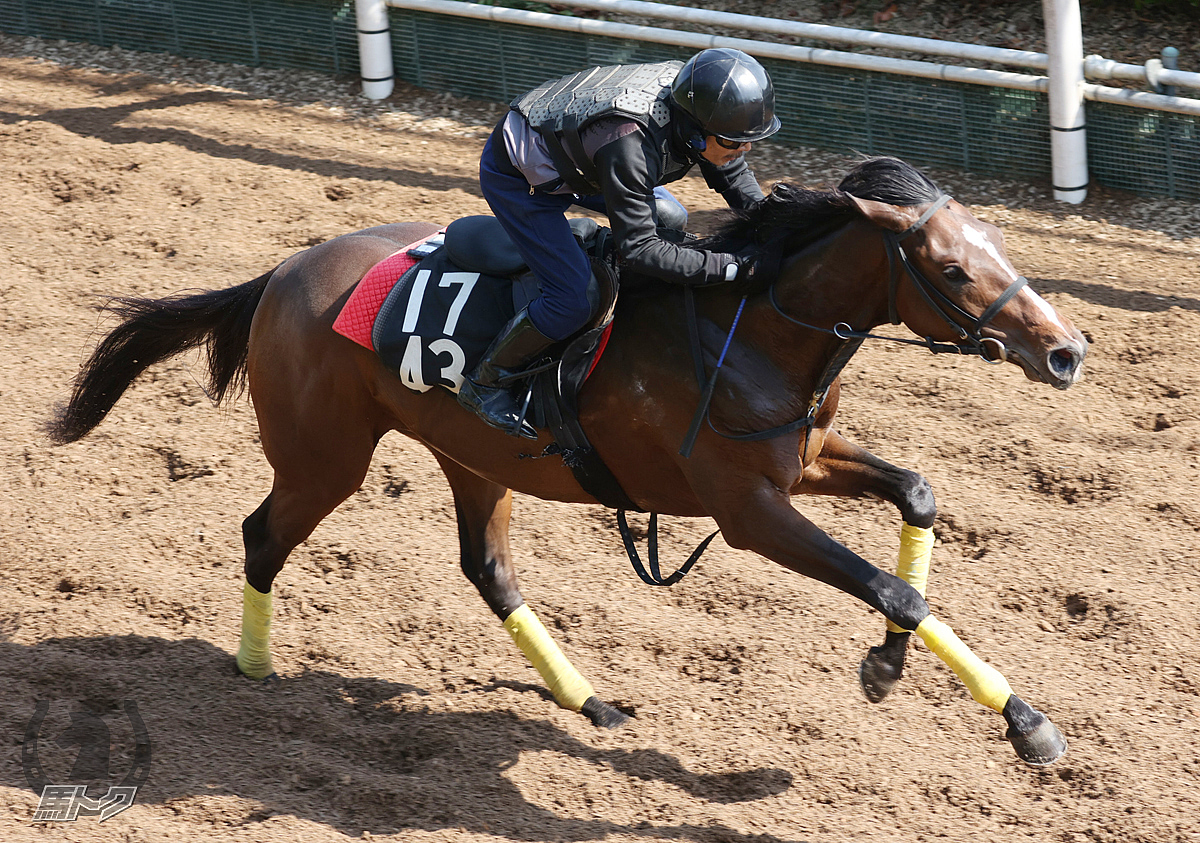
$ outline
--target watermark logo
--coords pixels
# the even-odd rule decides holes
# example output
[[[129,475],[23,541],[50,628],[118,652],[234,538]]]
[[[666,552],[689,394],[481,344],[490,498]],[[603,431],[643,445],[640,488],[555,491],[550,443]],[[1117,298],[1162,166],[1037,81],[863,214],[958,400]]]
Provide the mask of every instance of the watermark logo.
[[[113,730],[103,715],[87,709],[69,711],[69,726],[51,729],[47,719],[52,707],[49,700],[40,700],[27,726],[22,751],[22,764],[27,783],[41,797],[32,821],[39,822],[73,821],[82,816],[95,816],[102,822],[122,812],[132,805],[138,789],[148,778],[151,756],[151,746],[146,726],[139,713],[136,700],[123,701],[123,710],[132,733],[132,746],[128,771],[118,784],[111,783],[112,767]],[[70,772],[54,770],[56,782],[51,782],[39,746],[44,731],[58,734],[49,742],[58,748],[60,757],[78,746]],[[89,787],[96,787],[96,796],[88,796]]]

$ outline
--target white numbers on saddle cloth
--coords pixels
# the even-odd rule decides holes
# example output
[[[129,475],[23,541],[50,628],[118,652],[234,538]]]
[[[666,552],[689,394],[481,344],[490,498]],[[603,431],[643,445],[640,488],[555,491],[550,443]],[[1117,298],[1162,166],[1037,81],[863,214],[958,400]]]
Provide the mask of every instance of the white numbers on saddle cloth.
[[[453,384],[450,391],[457,393],[464,379],[465,354],[459,344],[450,338],[456,329],[459,318],[480,275],[474,272],[445,272],[437,285],[448,288],[456,284],[460,286],[448,311],[442,333],[446,336],[430,341],[427,348],[439,359],[444,355],[449,356],[449,363],[440,369],[440,376]],[[419,392],[425,392],[433,386],[424,382],[422,362],[422,338],[413,334],[408,340],[399,369],[399,376],[404,386]],[[431,275],[430,270],[419,270],[412,286],[405,313],[402,330],[408,334],[416,329],[427,285]]]

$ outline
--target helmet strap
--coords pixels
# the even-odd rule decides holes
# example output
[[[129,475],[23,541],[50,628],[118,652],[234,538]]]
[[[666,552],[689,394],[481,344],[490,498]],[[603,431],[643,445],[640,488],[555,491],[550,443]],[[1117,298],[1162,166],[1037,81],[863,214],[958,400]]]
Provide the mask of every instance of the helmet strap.
[[[708,147],[705,132],[696,119],[672,102],[671,107],[673,117],[672,121],[679,145],[687,156],[695,161],[701,157],[701,153]]]

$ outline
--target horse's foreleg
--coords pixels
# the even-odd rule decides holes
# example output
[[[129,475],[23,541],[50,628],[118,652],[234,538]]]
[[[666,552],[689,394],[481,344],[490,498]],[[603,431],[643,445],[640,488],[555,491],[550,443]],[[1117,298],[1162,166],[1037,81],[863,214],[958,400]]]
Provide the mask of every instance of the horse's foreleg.
[[[525,603],[519,589],[510,554],[508,527],[511,511],[511,493],[509,489],[478,476],[439,454],[437,458],[450,483],[454,495],[460,543],[460,563],[463,571],[504,626],[518,647],[540,673],[559,705],[586,715],[597,725],[613,728],[626,722],[627,716],[598,698],[593,688],[572,665],[534,613]]]
[[[837,542],[795,511],[791,505],[789,492],[773,482],[740,488],[729,484],[720,494],[720,499],[706,502],[729,545],[752,550],[794,571],[829,584],[866,602],[903,630],[914,630],[927,646],[954,670],[977,701],[1003,714],[1009,726],[1007,736],[1023,761],[1039,765],[1051,763],[1066,751],[1065,739],[1047,718],[1017,697],[1001,674],[978,658],[947,626],[932,616],[924,598],[910,584],[873,566]]]
[[[844,497],[874,496],[892,502],[899,510],[904,521],[901,530],[897,576],[909,583],[924,597],[926,593],[933,541],[932,525],[936,516],[936,506],[931,488],[925,479],[915,472],[894,466],[830,430],[825,433],[824,444],[815,462],[805,468],[802,483],[799,489],[800,493]],[[861,689],[870,701],[879,702],[887,696],[902,676],[909,633],[889,621],[883,644],[870,649],[860,666],[859,676]]]

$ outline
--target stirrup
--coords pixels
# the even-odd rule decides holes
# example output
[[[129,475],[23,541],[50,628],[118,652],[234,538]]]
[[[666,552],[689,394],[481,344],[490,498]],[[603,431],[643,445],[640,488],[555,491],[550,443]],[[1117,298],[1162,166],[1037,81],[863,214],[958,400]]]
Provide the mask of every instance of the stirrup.
[[[518,407],[516,398],[508,387],[490,386],[467,379],[460,388],[458,399],[460,405],[471,411],[489,426],[511,435],[533,440],[539,438],[535,428],[525,420],[532,394],[532,387],[527,392],[523,404]],[[493,407],[500,401],[508,406]]]

